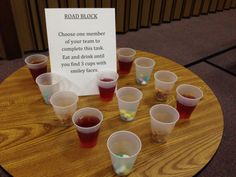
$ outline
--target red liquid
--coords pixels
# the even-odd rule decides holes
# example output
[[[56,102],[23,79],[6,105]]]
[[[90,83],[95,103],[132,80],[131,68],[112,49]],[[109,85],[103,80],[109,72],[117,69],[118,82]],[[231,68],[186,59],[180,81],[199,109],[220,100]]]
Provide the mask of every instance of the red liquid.
[[[44,67],[36,69],[30,69],[31,74],[34,80],[36,80],[37,76],[41,75],[42,74],[47,72],[47,65],[44,66]],[[34,64],[38,64],[44,62],[44,61],[39,60],[41,61],[37,60],[36,61],[32,61],[29,63]]]
[[[186,106],[182,104],[177,101],[177,109],[180,115],[180,119],[189,119],[189,118],[191,115],[196,106]],[[195,99],[195,97],[188,95],[181,95],[183,96],[191,99]]]
[[[99,128],[97,131],[90,133],[84,133],[77,131],[77,133],[80,139],[81,146],[84,147],[89,148],[95,146],[97,142],[98,132],[99,134]],[[83,118],[77,119],[79,120],[75,123],[79,126],[82,127],[91,127],[97,125],[100,121],[100,119],[94,116],[85,116]]]
[[[122,74],[128,74],[130,72],[132,65],[133,61],[129,62],[127,62],[119,61],[119,73]]]
[[[113,98],[114,93],[115,89],[115,86],[110,88],[104,88],[99,86],[100,98],[105,101],[111,101]],[[109,78],[103,78],[105,79],[101,79],[101,81],[106,82],[110,82],[114,80]]]

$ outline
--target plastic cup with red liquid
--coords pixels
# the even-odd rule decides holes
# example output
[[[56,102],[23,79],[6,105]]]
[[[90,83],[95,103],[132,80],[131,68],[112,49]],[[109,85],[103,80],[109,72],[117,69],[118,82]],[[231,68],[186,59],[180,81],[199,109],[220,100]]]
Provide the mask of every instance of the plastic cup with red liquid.
[[[72,117],[72,121],[76,128],[77,133],[80,140],[80,143],[81,147],[88,148],[94,147],[97,143],[97,141],[101,124],[103,120],[103,116],[102,112],[95,108],[87,107],[85,108],[80,109],[74,113]]]
[[[201,89],[193,85],[187,84],[181,84],[183,85],[179,85],[176,89],[176,93],[177,109],[178,110],[180,115],[180,119],[189,119],[192,113],[200,100],[203,96],[203,93]]]
[[[63,125],[68,126],[72,125],[72,116],[76,110],[77,108],[77,103],[79,99],[77,95],[73,92],[69,91],[60,91],[55,93],[54,93],[50,99],[50,103],[52,104],[54,111],[56,115],[62,124]]]
[[[130,73],[130,72],[134,58],[136,54],[136,51],[134,49],[128,48],[119,48],[117,51],[117,55],[119,66],[119,74],[126,74]]]
[[[116,72],[112,71],[102,71],[98,73],[97,78],[97,83],[100,95],[101,100],[106,101],[111,101],[113,98],[114,92],[116,88],[118,77],[119,79],[119,75]]]
[[[42,74],[47,72],[47,67],[48,57],[44,55],[40,54],[33,54],[35,55],[31,55],[25,58],[25,62],[27,65],[27,66],[29,69],[34,80],[36,80],[37,76],[38,76]]]
[[[166,102],[174,86],[176,81],[177,81],[177,76],[173,72],[166,70],[162,70],[155,72],[154,76],[155,82],[155,92],[157,101],[162,102]]]
[[[119,132],[115,132],[108,138],[107,143],[107,147],[109,151],[112,163],[113,168],[115,172],[118,176],[125,176],[131,173],[135,162],[139,153],[141,149],[142,144],[140,138],[135,134],[129,131],[117,131]]]
[[[161,143],[165,143],[168,136],[172,131],[176,123],[179,119],[179,114],[177,110],[171,106],[170,106],[166,104],[159,104],[152,106],[149,113],[150,113],[151,123],[152,138],[154,142]]]

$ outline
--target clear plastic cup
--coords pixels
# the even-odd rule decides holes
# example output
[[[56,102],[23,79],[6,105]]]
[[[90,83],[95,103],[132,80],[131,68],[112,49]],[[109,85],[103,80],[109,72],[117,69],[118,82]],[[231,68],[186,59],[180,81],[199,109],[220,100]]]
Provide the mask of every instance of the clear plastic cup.
[[[166,102],[174,86],[176,81],[177,81],[177,77],[173,72],[166,70],[161,70],[156,72],[155,72],[154,76],[155,82],[155,87],[156,97],[157,101],[164,102]]]
[[[54,73],[46,73],[39,75],[36,79],[36,83],[37,83],[41,92],[43,98],[46,104],[50,104],[50,99],[53,94],[61,90],[63,86],[63,78],[61,76]]]
[[[136,54],[136,51],[134,49],[128,48],[119,48],[117,51],[117,55],[119,66],[119,73],[122,74],[128,74],[130,72],[134,58]]]
[[[125,121],[132,121],[135,117],[137,110],[138,107],[141,100],[143,96],[142,92],[138,89],[133,87],[122,87],[116,91],[116,95],[118,100],[118,104],[120,113],[120,118]]]
[[[80,109],[74,113],[72,117],[72,121],[76,128],[78,136],[80,140],[80,143],[81,147],[88,148],[94,147],[97,143],[97,140],[101,124],[103,120],[103,116],[102,112],[95,108],[87,107],[85,108]]]
[[[97,78],[97,83],[100,95],[101,100],[106,101],[111,101],[113,98],[114,93],[117,83],[117,79],[118,81],[119,76],[116,72],[112,71],[102,71],[98,73]]]
[[[141,85],[146,85],[150,79],[151,74],[155,65],[155,61],[152,59],[144,57],[139,57],[141,58],[136,58],[134,62],[136,67],[135,66],[136,70],[136,82]]]
[[[179,85],[176,89],[176,93],[177,109],[179,111],[180,115],[180,119],[189,119],[192,113],[200,100],[203,96],[203,93],[201,89],[195,86],[187,84],[181,84],[183,85]]]
[[[177,110],[171,106],[166,104],[159,104],[152,106],[149,113],[150,113],[151,123],[152,138],[155,142],[162,143],[166,142],[166,140],[167,136],[171,133],[176,123],[179,119],[179,114]]]
[[[38,76],[42,74],[47,72],[47,67],[48,57],[44,55],[40,54],[33,54],[35,55],[31,55],[25,58],[25,62],[27,65],[27,66],[29,69],[34,80],[36,80],[37,76]]]
[[[107,143],[107,147],[109,151],[112,163],[113,168],[116,174],[120,176],[125,176],[129,174],[132,170],[137,157],[141,149],[142,144],[141,141],[137,135],[129,131],[119,131],[114,133],[108,138]]]
[[[60,91],[56,93],[54,93],[50,99],[50,101],[53,107],[55,113],[58,118],[62,124],[68,126],[72,125],[72,116],[76,110],[77,108],[78,96],[74,92],[68,91]]]

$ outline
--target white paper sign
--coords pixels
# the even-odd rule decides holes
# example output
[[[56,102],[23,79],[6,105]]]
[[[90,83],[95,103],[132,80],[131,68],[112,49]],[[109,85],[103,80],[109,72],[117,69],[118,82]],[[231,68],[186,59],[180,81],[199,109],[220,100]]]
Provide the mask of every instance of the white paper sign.
[[[83,8],[51,9],[45,9],[48,41],[51,68],[51,72],[59,74],[65,77],[77,86],[77,88],[73,90],[80,96],[85,95],[93,95],[99,93],[96,83],[96,76],[99,71],[108,70],[117,71],[116,62],[116,44],[115,21],[115,9],[110,9],[106,8],[102,9]]]

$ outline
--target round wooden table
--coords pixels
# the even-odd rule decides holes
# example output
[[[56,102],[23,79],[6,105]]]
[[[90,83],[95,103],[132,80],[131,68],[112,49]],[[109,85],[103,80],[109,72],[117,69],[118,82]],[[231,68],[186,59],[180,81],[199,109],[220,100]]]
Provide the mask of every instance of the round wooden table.
[[[88,96],[79,98],[78,108],[83,108],[88,106],[97,108],[101,110],[104,116],[104,121],[102,124],[98,140],[98,144],[93,148],[88,149],[80,147],[78,138],[74,127],[64,127],[60,124],[55,115],[51,106],[44,103],[39,90],[37,86],[32,79],[27,67],[22,67],[0,84],[0,164],[11,174],[15,177],[47,177],[51,176],[62,177],[93,176],[99,177],[108,176],[116,176],[112,168],[109,153],[106,146],[106,142],[109,136],[114,132],[120,130],[128,130],[137,134],[140,138],[142,142],[142,149],[136,161],[133,171],[129,176],[147,176],[151,177],[162,176],[175,176],[177,177],[192,176],[201,170],[209,161],[216,151],[220,143],[223,132],[223,114],[219,103],[216,97],[210,88],[196,75],[182,66],[168,59],[149,53],[138,51],[136,57],[143,56],[155,59],[156,63],[154,71],[161,70],[169,70],[175,72],[178,77],[176,86],[183,83],[187,83],[195,85],[201,88],[204,92],[204,96],[188,121],[179,121],[167,141],[167,143],[161,144],[154,143],[151,138],[149,111],[150,107],[156,104],[154,89],[154,79],[152,75],[149,85],[144,86],[136,85],[134,65],[130,74],[124,76],[120,76],[118,83],[118,88],[125,86],[133,86],[141,90],[144,95],[139,107],[135,120],[131,122],[125,122],[120,119],[116,97],[110,102],[102,102],[98,96]],[[174,90],[167,103],[175,107],[175,92]]]

